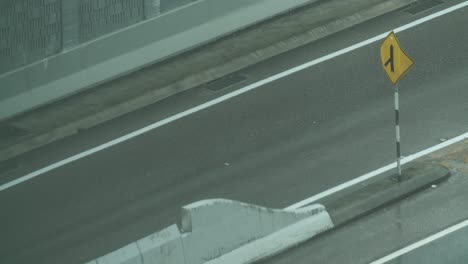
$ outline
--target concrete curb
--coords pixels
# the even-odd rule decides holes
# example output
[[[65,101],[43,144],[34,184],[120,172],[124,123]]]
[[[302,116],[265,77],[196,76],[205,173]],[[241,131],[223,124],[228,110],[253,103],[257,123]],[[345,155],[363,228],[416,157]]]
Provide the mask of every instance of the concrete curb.
[[[387,205],[400,201],[413,194],[436,183],[446,180],[451,174],[449,170],[442,166],[430,163],[417,163],[402,171],[404,178],[403,182],[398,182],[394,179],[396,175],[389,177],[382,177],[364,186],[363,185],[352,187],[345,195],[338,197],[333,197],[325,198],[320,202],[326,206],[335,226],[341,226],[360,217],[367,215]]]
[[[217,65],[207,70],[200,72],[158,89],[152,90],[121,103],[116,104],[103,110],[81,118],[74,120],[50,130],[39,132],[37,134],[25,137],[18,142],[4,148],[0,150],[0,161],[6,160],[76,133],[81,129],[85,129],[107,121],[149,105],[181,92],[187,90],[216,79],[280,54],[325,37],[355,25],[392,11],[399,9],[416,1],[417,0],[389,0],[387,1],[380,1],[375,5],[370,6],[357,12],[349,14],[313,28],[303,33],[254,51],[242,56],[233,56],[230,61],[221,65]],[[315,5],[322,3],[326,4],[333,3],[328,1],[313,3]]]

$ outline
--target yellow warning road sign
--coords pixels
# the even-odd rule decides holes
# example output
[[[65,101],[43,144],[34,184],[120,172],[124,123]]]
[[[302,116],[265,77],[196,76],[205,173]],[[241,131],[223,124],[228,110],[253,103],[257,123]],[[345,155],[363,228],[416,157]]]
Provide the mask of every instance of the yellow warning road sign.
[[[393,84],[396,84],[405,73],[413,66],[414,62],[402,49],[393,31],[385,39],[380,47],[381,55],[381,59],[383,67]]]

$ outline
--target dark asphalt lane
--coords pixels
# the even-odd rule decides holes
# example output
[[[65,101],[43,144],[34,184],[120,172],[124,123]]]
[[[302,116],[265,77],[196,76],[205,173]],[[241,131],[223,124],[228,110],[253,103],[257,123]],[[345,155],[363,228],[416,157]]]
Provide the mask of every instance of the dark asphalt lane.
[[[456,264],[465,263],[468,258],[468,228],[464,228],[459,230],[438,240],[432,242],[422,247],[401,256],[387,263],[389,264],[443,264]]]
[[[468,258],[468,228],[466,227],[437,240],[432,242],[422,247],[401,256],[393,260],[388,262],[388,264],[456,264],[465,263]]]
[[[121,144],[57,169],[30,181],[0,193],[0,206],[2,213],[0,220],[0,263],[82,263],[177,221],[178,211],[182,205],[204,198],[223,197],[274,207],[284,207],[393,161],[394,154],[393,99],[392,89],[379,64],[379,42],[338,57],[162,127]],[[468,93],[468,33],[463,25],[468,24],[467,8],[398,34],[404,48],[416,62],[416,67],[401,81],[401,121],[403,154],[410,154],[436,144],[439,138],[455,136],[467,131]],[[156,120],[218,95],[201,88],[165,101],[19,158],[18,164],[24,164],[11,177],[60,159],[87,147],[141,127],[150,120]],[[400,11],[389,15],[385,21],[375,20],[308,46],[311,54],[321,55],[345,43],[354,44],[356,36],[352,31],[370,37],[382,32],[377,30],[417,18]],[[248,69],[247,74],[254,80],[290,65],[285,55]],[[292,61],[298,61],[305,49],[291,53]]]
[[[350,263],[355,264],[367,264],[375,261],[468,219],[468,191],[468,164],[462,160],[467,157],[468,141],[464,140],[464,152],[457,152],[454,146],[442,150],[425,157],[426,160],[445,163],[452,170],[452,175],[447,181],[437,185],[436,188],[428,188],[399,202],[358,219],[319,236],[291,250],[258,264],[317,264],[321,263],[334,264]],[[468,255],[468,229],[464,228],[430,243],[416,250],[410,252],[388,262],[388,264],[456,264],[466,263]]]

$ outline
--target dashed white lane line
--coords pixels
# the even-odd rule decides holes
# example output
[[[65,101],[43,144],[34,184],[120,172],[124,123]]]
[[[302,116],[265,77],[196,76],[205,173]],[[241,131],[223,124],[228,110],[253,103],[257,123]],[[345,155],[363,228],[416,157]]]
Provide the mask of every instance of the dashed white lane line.
[[[386,263],[403,255],[409,252],[419,248],[434,241],[450,234],[468,226],[468,220],[459,223],[428,237],[408,246],[379,259],[372,262],[369,264],[382,264]]]
[[[52,164],[43,168],[25,175],[0,186],[0,192],[12,187],[70,163],[116,145],[177,120],[237,96],[292,74],[350,52],[373,43],[386,37],[389,32],[385,32],[377,36],[337,51],[322,57],[308,62],[262,80],[244,87],[215,99],[162,120],[137,130],[133,132],[100,145]],[[461,3],[440,11],[414,21],[410,23],[397,28],[393,32],[400,32],[434,19],[462,8],[468,5],[468,0]]]
[[[286,209],[296,209],[307,205],[315,202],[325,197],[333,194],[374,177],[397,167],[395,162],[365,174],[354,179],[334,187],[325,191],[303,200],[293,204],[287,207]],[[468,132],[451,139],[447,140],[442,143],[436,145],[419,152],[403,158],[401,161],[402,164],[405,164],[426,155],[461,141],[468,138]]]

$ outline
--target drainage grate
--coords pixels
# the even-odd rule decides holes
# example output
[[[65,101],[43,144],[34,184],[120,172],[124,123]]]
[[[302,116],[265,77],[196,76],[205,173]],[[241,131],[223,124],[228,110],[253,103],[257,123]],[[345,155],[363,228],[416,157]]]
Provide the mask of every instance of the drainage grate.
[[[231,75],[220,78],[212,81],[205,84],[205,88],[212,91],[217,91],[231,87],[235,85],[243,82],[247,80],[249,78],[245,75],[236,74],[232,75]]]
[[[437,6],[443,4],[444,2],[440,0],[421,0],[416,2],[415,3],[415,4],[410,6],[409,8],[404,9],[404,12],[409,13],[407,14],[415,15],[422,12]]]

